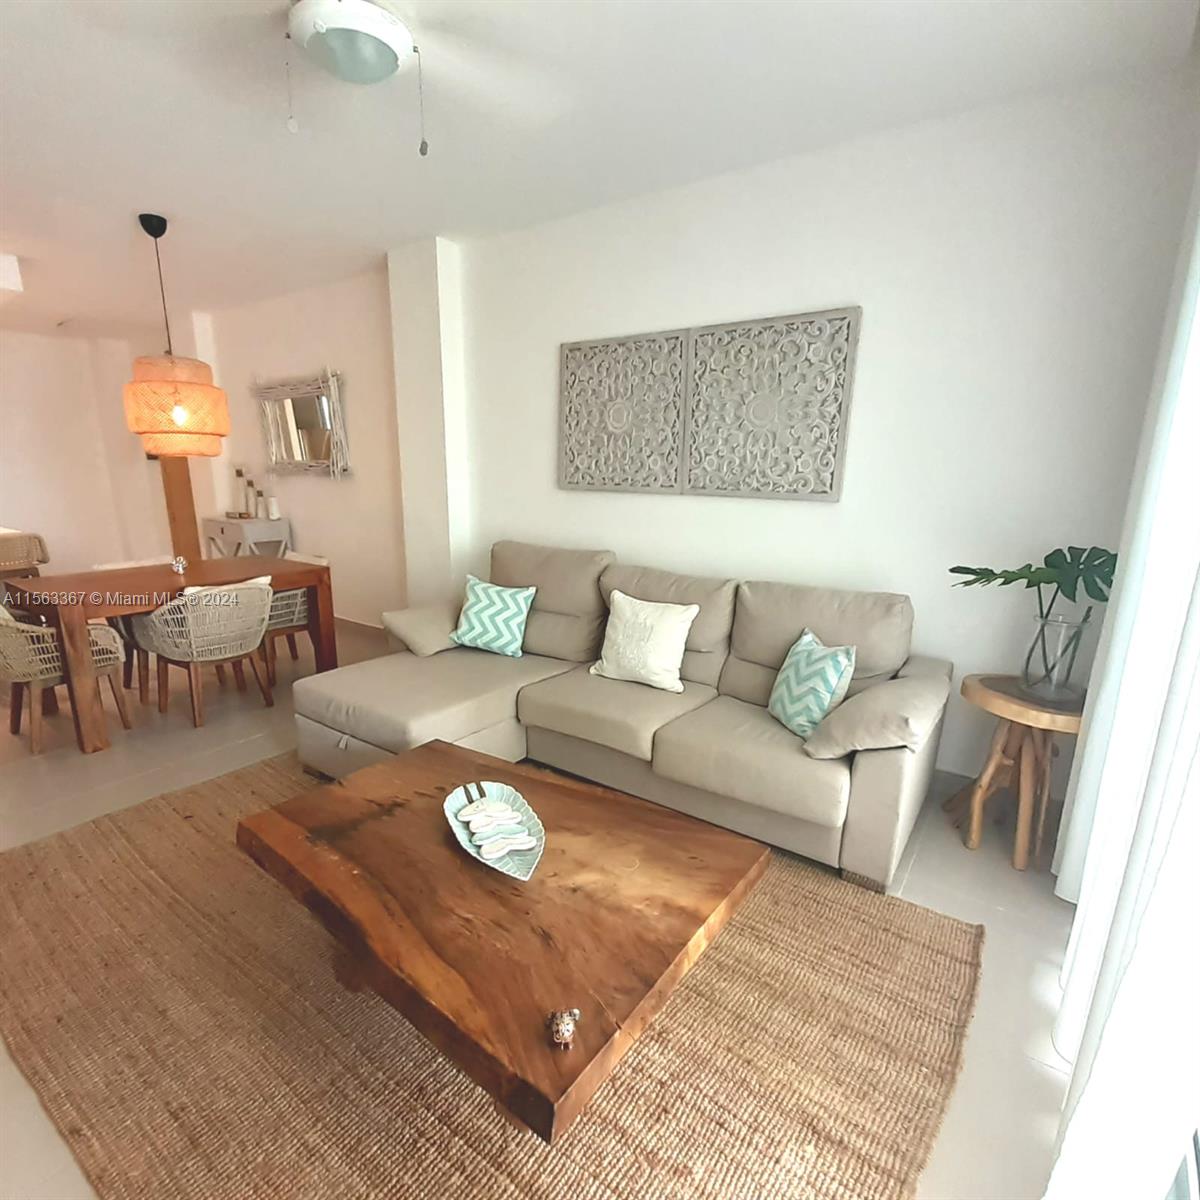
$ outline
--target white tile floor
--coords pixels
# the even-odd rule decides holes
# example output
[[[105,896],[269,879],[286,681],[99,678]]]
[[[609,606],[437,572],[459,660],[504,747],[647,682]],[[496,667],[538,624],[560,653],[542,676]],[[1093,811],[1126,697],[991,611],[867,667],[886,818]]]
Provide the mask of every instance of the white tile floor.
[[[1065,1065],[1050,1046],[1049,1031],[1057,995],[1056,981],[1073,909],[1053,896],[1048,874],[1013,872],[1006,859],[1012,828],[988,825],[984,845],[976,853],[965,851],[937,803],[957,779],[940,778],[913,835],[898,877],[901,897],[987,926],[982,984],[962,1072],[931,1159],[919,1186],[919,1200],[1038,1200],[1050,1168],[1050,1150],[1066,1082]],[[136,727],[128,733],[113,729],[111,751],[85,757],[75,751],[68,714],[48,721],[54,731],[47,750],[35,760],[23,739],[0,737],[0,851],[290,749],[294,739],[288,683],[294,668],[283,658],[276,707],[267,711],[255,693],[218,692],[212,681],[204,728],[191,728],[185,693],[179,691],[166,718],[134,704]],[[23,1077],[0,1046],[0,1200],[81,1200],[95,1195]],[[349,625],[338,630],[342,663],[382,652],[382,637]],[[299,670],[310,669],[311,659],[303,652]]]

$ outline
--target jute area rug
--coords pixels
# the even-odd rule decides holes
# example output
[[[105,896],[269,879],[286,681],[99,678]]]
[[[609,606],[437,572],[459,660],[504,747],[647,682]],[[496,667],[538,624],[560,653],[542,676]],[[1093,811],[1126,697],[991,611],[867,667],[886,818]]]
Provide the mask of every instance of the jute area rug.
[[[346,992],[333,980],[331,941],[311,916],[234,848],[236,820],[312,786],[289,755],[151,801],[0,856],[0,1032],[101,1197],[137,1200],[289,1200],[464,1197],[623,1200],[627,1198],[879,1200],[911,1196],[954,1085],[978,979],[983,929],[857,887],[787,854],[776,854],[758,888],[566,1136],[553,1150],[500,1117],[489,1099],[378,998]]]

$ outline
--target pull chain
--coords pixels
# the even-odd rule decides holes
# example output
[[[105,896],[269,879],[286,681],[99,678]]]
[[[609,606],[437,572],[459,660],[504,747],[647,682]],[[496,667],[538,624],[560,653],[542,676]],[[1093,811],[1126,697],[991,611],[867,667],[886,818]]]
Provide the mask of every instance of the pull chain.
[[[294,134],[299,132],[299,125],[294,113],[292,82],[290,70],[290,53],[291,37],[290,33],[285,33],[285,69],[288,115],[286,122],[286,127],[289,132]]]
[[[417,59],[418,83],[419,117],[421,139],[419,145],[419,154],[423,157],[427,156],[429,149],[425,134],[425,118],[423,96],[423,77],[421,53],[418,46],[414,44],[413,51]]]

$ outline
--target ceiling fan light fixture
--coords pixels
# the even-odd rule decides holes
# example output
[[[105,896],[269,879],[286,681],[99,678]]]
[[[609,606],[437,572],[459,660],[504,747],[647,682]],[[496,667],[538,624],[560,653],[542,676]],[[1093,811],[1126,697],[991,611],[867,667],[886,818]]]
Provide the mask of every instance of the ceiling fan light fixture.
[[[323,68],[343,81],[361,84],[377,83],[396,73],[413,51],[413,36],[400,19],[372,0],[297,0],[288,15],[288,34]]]

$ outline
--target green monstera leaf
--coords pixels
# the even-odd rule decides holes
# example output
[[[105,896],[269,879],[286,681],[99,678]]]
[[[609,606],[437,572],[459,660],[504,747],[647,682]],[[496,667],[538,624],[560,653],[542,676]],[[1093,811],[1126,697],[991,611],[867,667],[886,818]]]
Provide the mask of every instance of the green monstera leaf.
[[[1117,561],[1116,553],[1098,546],[1087,548],[1070,546],[1053,550],[1045,555],[1041,567],[1028,563],[1015,569],[995,569],[988,567],[957,566],[950,568],[950,573],[964,577],[956,582],[955,586],[986,586],[994,583],[1002,587],[1020,583],[1027,588],[1046,586],[1054,587],[1070,601],[1076,602],[1081,587],[1088,598],[1099,603],[1106,602],[1111,592]]]
[[[1046,567],[1034,567],[1030,562],[1019,568],[998,570],[986,567],[957,566],[950,568],[950,573],[968,577],[956,582],[955,586],[984,586],[994,583],[1004,586],[1023,582],[1028,589],[1044,583],[1054,584],[1053,573]]]
[[[1054,582],[1069,601],[1076,601],[1080,585],[1091,600],[1102,603],[1107,601],[1113,582],[1117,558],[1116,554],[1103,548],[1094,546],[1087,549],[1071,546],[1065,550],[1057,549],[1047,554],[1044,560],[1045,566],[1054,572]]]

